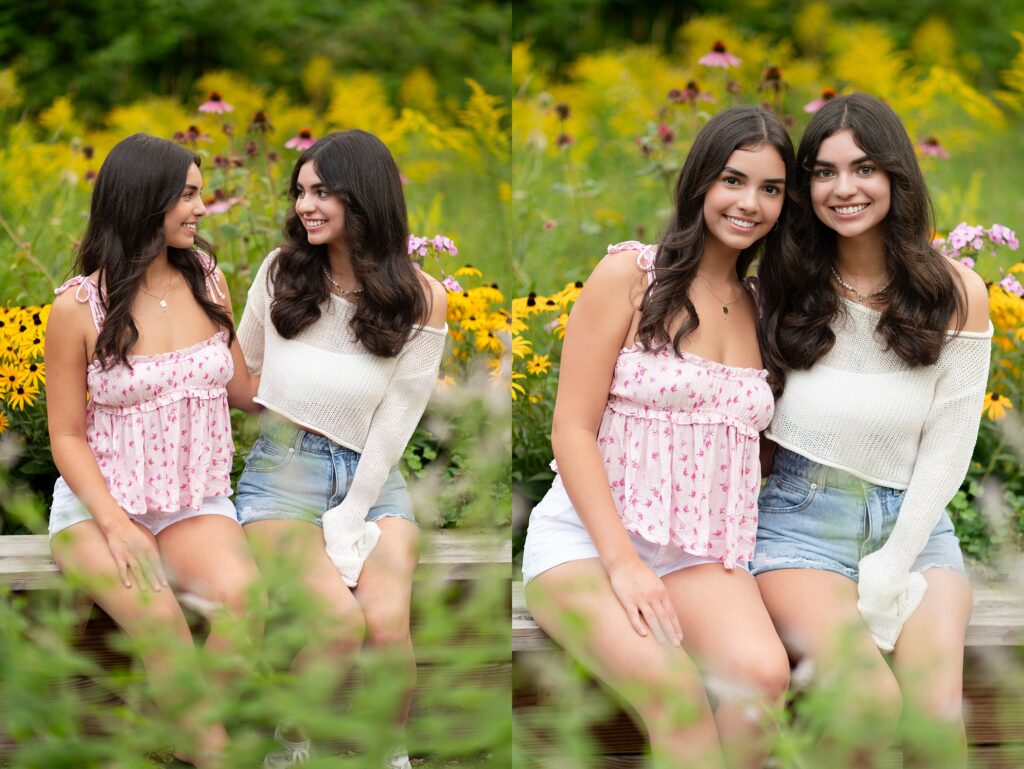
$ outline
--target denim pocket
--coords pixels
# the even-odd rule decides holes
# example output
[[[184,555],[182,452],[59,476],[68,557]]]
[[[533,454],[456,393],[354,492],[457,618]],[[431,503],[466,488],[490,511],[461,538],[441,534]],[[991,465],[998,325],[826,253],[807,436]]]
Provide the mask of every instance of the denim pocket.
[[[294,454],[293,450],[268,441],[262,437],[258,437],[245,462],[245,469],[249,471],[266,473],[279,471],[289,465]]]
[[[760,493],[758,500],[759,513],[791,513],[800,511],[807,507],[813,499],[816,493],[816,486],[799,478],[793,477],[783,477],[776,473],[772,473],[769,477]]]

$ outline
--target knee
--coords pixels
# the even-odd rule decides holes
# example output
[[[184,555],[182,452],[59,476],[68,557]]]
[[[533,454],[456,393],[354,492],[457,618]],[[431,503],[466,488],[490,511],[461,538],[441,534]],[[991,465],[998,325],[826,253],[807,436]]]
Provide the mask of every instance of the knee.
[[[376,647],[391,647],[407,645],[411,643],[409,612],[404,607],[399,609],[386,607],[378,607],[373,609],[367,608],[364,613],[367,640]]]
[[[365,617],[357,605],[348,607],[338,608],[328,614],[324,629],[324,641],[335,653],[343,655],[355,652],[361,648],[367,633],[367,625]]]
[[[772,702],[780,700],[790,686],[790,667],[788,657],[780,647],[777,653],[750,655],[738,662],[734,669],[734,681],[737,688],[756,698]]]

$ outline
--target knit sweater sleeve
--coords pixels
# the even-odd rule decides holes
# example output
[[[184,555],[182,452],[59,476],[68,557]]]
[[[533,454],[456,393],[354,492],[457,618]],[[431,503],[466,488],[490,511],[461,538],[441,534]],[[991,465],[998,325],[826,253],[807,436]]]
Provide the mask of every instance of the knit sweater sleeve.
[[[923,426],[914,468],[893,530],[883,547],[862,559],[859,565],[859,607],[878,646],[887,652],[893,648],[903,625],[920,603],[926,588],[924,578],[910,569],[924,548],[943,511],[963,482],[976,443],[991,354],[991,330],[986,334],[962,334],[948,342],[940,360],[933,403]]]
[[[379,532],[375,524],[364,522],[368,511],[376,501],[391,470],[399,461],[421,417],[433,390],[444,347],[447,329],[441,330],[425,327],[408,342],[401,352],[386,394],[374,413],[367,438],[349,488],[341,504],[327,511],[323,518],[324,535],[328,554],[349,587],[356,585],[363,563],[376,542]]]
[[[241,320],[236,331],[246,364],[251,373],[258,374],[262,373],[265,342],[265,326],[269,305],[271,301],[267,279],[270,264],[279,252],[275,250],[265,259],[257,273],[248,292],[246,303]]]

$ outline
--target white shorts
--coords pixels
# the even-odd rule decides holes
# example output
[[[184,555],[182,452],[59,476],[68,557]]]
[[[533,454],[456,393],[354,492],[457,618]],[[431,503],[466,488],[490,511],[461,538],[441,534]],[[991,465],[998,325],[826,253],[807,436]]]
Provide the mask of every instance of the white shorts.
[[[563,563],[599,557],[598,551],[574,508],[559,478],[531,513],[523,556],[523,579],[525,584],[540,574]],[[710,563],[721,563],[720,559],[688,553],[674,544],[661,545],[649,541],[631,532],[627,532],[642,561],[660,577],[688,567]],[[737,567],[746,568],[746,562],[741,562]]]
[[[186,519],[202,515],[218,515],[229,518],[237,523],[235,507],[230,498],[225,496],[205,497],[199,510],[186,509],[167,513],[163,512],[151,512],[144,515],[128,514],[130,519],[145,526],[154,536],[173,524]],[[92,519],[91,515],[72,492],[61,476],[55,483],[53,502],[50,510],[49,523],[49,538],[75,524]]]

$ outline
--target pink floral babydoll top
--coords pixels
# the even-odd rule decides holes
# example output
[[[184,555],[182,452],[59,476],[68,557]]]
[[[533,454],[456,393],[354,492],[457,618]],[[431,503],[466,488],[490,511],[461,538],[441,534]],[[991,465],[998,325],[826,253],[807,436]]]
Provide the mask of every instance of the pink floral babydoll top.
[[[187,508],[198,511],[204,497],[231,495],[229,475],[234,451],[226,389],[234,371],[226,331],[222,329],[206,340],[180,350],[150,355],[128,355],[131,367],[118,362],[105,371],[97,360],[88,365],[86,427],[87,440],[112,496],[126,512],[137,515],[153,512],[176,512]],[[76,287],[75,299],[89,303],[97,330],[102,326],[103,308],[97,283],[85,276],[74,277],[55,290],[57,294]],[[206,286],[212,297],[214,291],[223,298],[211,271]]]
[[[728,366],[685,352],[678,356],[669,345],[657,353],[636,346],[620,350],[598,436],[599,449],[605,466],[615,504],[626,529],[658,545],[672,544],[689,553],[721,560],[727,569],[752,558],[757,524],[757,500],[760,480],[759,433],[769,425],[775,408],[766,370]],[[652,278],[657,247],[630,242],[610,246],[608,252],[639,249],[638,265]]]

